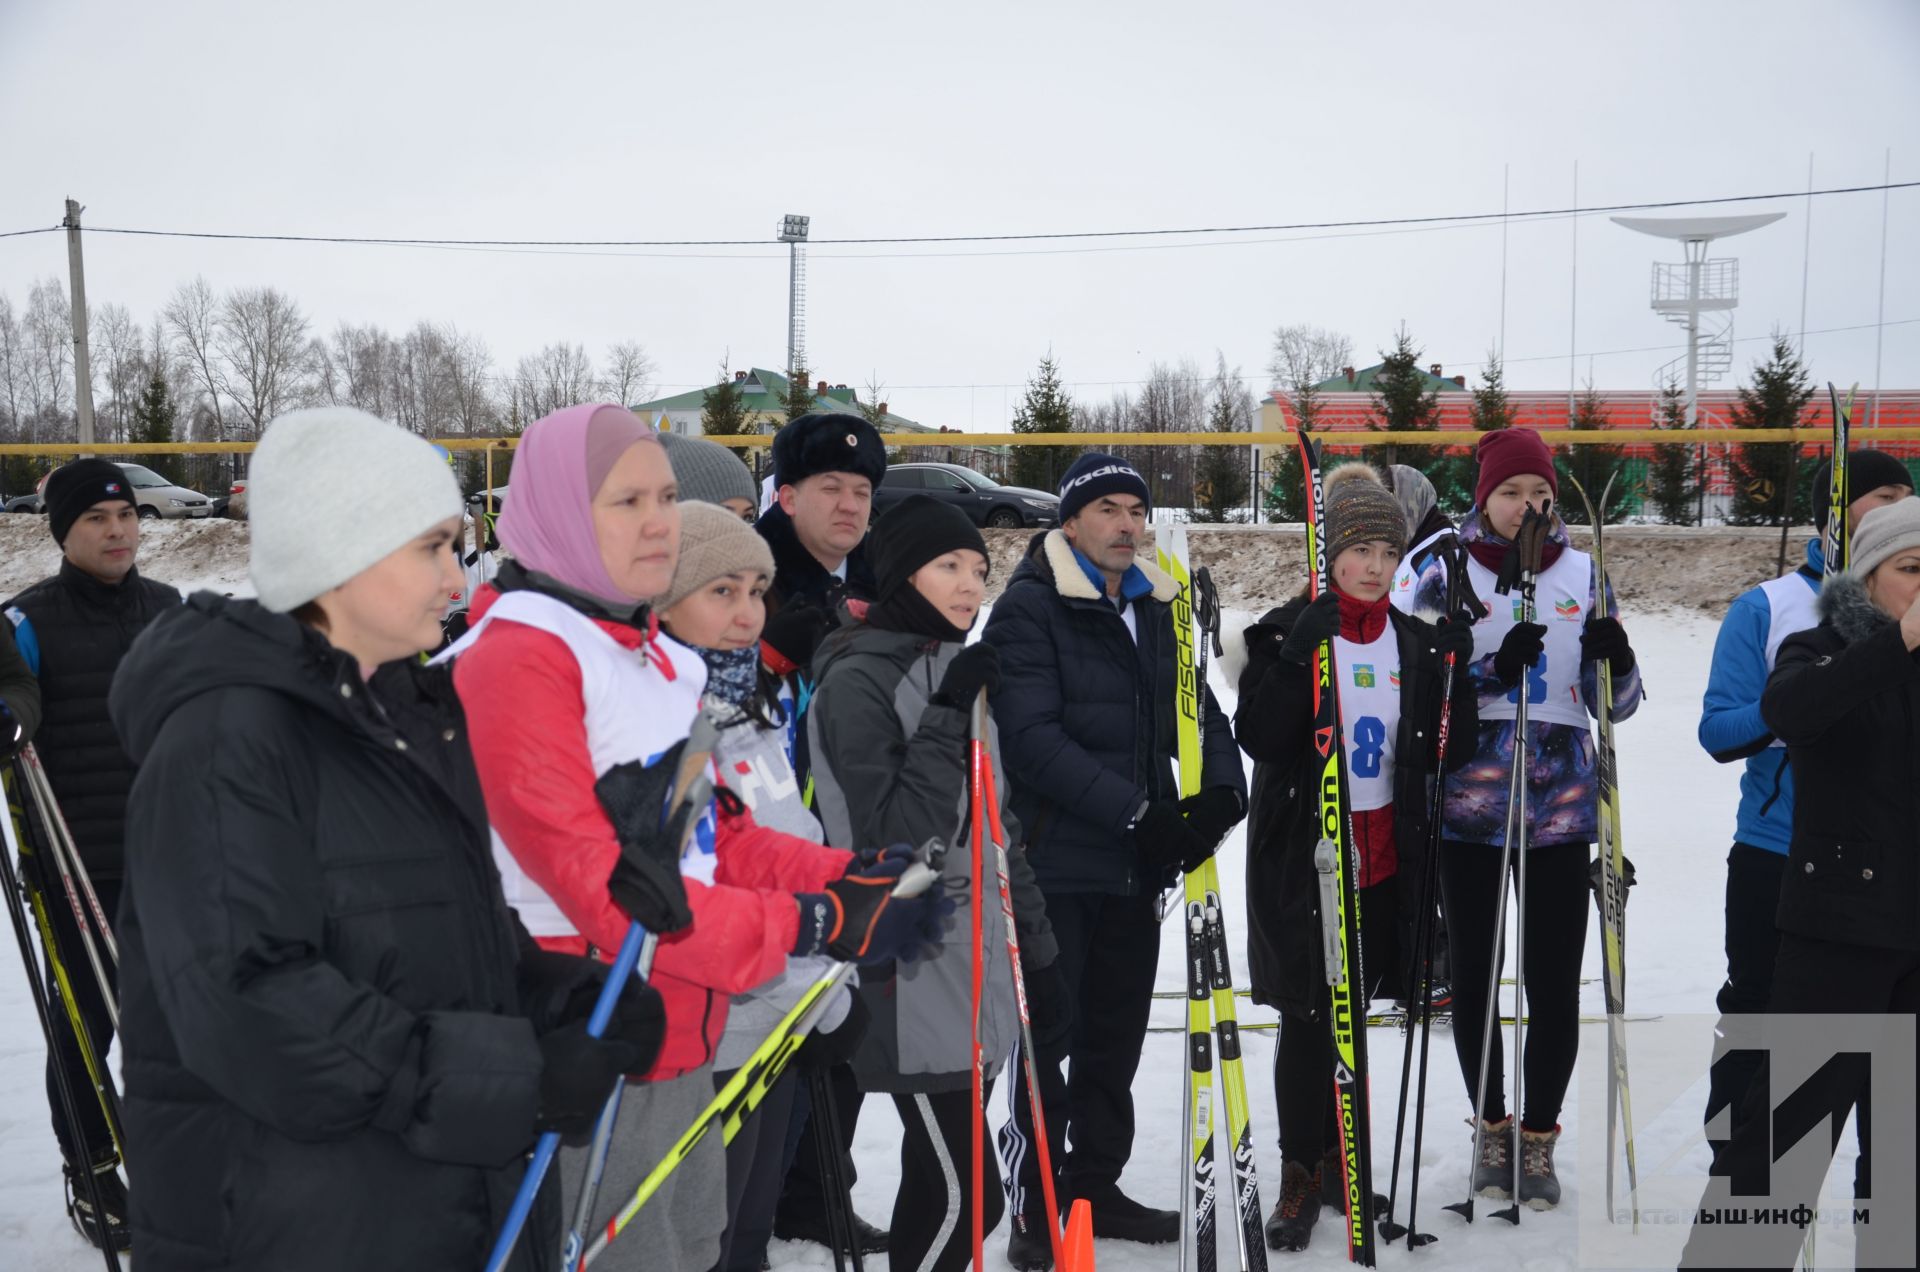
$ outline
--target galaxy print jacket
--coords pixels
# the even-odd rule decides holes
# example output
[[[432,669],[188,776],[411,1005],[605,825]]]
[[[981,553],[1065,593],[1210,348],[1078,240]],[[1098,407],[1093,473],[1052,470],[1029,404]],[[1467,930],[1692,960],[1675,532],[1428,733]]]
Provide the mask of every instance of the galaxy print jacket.
[[[1596,746],[1590,728],[1530,720],[1527,784],[1528,847],[1593,842],[1597,836]],[[1447,776],[1442,837],[1457,842],[1504,845],[1516,722],[1486,718],[1485,710],[1509,691],[1493,671],[1491,653],[1472,662],[1467,672],[1482,709],[1472,761]],[[1448,561],[1436,556],[1415,579],[1411,603],[1402,607],[1431,622],[1445,614]],[[1631,672],[1613,676],[1613,718],[1616,723],[1633,715],[1643,695],[1638,661]],[[1495,648],[1514,621],[1510,606],[1492,603],[1492,613],[1480,623],[1493,626],[1491,645],[1477,640],[1480,648]],[[1483,526],[1478,508],[1459,527],[1463,545],[1479,542],[1507,545]],[[1591,716],[1598,693],[1597,663],[1583,661],[1579,676],[1583,701]],[[1570,545],[1565,525],[1556,516],[1549,540],[1565,549]],[[1618,606],[1609,587],[1604,614],[1618,618]],[[1589,614],[1599,607],[1589,585]]]

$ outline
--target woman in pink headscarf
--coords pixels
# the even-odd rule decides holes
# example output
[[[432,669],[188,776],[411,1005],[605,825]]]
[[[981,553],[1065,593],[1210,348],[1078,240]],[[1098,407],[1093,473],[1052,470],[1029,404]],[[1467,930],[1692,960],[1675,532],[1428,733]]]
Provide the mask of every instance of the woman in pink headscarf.
[[[679,546],[680,517],[672,468],[652,429],[618,405],[592,404],[568,408],[531,424],[520,442],[498,537],[511,558],[473,600],[473,626],[455,652],[455,682],[465,707],[506,894],[535,938],[547,949],[612,956],[631,923],[610,884],[622,847],[594,786],[607,769],[630,761],[649,766],[686,737],[705,687],[706,669],[698,654],[661,633],[647,602],[671,583]],[[854,855],[760,827],[735,799],[702,808],[681,869],[692,924],[660,939],[650,979],[667,1006],[667,1036],[653,1070],[628,1088],[605,1178],[602,1209],[616,1211],[712,1097],[711,1064],[731,998],[783,972],[788,956],[842,948],[847,928],[864,924],[874,954],[890,958],[920,936],[922,901],[884,903],[869,916],[843,895]],[[709,1135],[685,1160],[600,1265],[702,1269],[714,1264],[727,1213],[721,1137]],[[567,1194],[577,1194],[585,1150],[561,1161]],[[813,922],[816,912],[839,916],[840,926]]]

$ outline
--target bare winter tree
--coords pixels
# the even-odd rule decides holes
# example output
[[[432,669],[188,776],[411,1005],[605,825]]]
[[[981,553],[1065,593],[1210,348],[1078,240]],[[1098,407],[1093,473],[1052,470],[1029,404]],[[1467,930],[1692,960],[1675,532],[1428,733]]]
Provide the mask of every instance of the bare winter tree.
[[[215,328],[215,349],[227,368],[227,383],[248,437],[256,440],[267,423],[277,415],[304,400],[307,389],[305,377],[308,348],[308,321],[291,298],[271,286],[235,289],[221,303]]]
[[[1149,433],[1196,432],[1206,429],[1209,379],[1192,359],[1183,359],[1176,364],[1153,363],[1148,379],[1133,402],[1130,430]],[[1146,476],[1157,503],[1180,507],[1190,506],[1194,463],[1192,447],[1127,447],[1124,456]]]
[[[465,436],[489,436],[497,426],[499,414],[491,392],[492,358],[486,343],[477,335],[460,332],[450,324],[446,329],[453,398],[453,421],[458,432]]]
[[[10,298],[0,292],[0,409],[6,410],[5,435],[10,441],[18,437],[24,403],[29,395],[27,385],[29,360],[23,341],[22,329]]]
[[[592,362],[582,345],[562,342],[545,346],[538,354],[520,357],[516,366],[513,388],[514,400],[524,424],[567,406],[590,400],[597,380]]]
[[[622,341],[609,346],[605,379],[609,398],[618,403],[631,406],[652,396],[652,379],[656,369],[655,364],[638,341]]]
[[[1273,388],[1295,393],[1302,385],[1312,385],[1332,377],[1353,363],[1352,342],[1349,337],[1309,324],[1288,324],[1277,327],[1273,334],[1271,353],[1267,369]]]
[[[57,426],[70,394],[71,384],[72,334],[70,313],[64,290],[56,278],[49,277],[35,284],[30,292],[23,323],[33,372],[31,400],[35,416],[36,440],[41,427]]]
[[[105,400],[96,404],[97,436],[104,441],[124,441],[148,372],[139,332],[129,311],[122,304],[106,303],[90,310],[90,319],[94,329],[90,336],[94,367],[104,378]]]
[[[214,435],[224,440],[225,418],[220,399],[228,391],[225,370],[216,346],[220,322],[220,303],[204,277],[197,276],[192,282],[181,285],[163,309],[164,322],[181,360],[193,377],[196,406],[204,396],[205,412],[188,410],[189,430],[205,440]]]

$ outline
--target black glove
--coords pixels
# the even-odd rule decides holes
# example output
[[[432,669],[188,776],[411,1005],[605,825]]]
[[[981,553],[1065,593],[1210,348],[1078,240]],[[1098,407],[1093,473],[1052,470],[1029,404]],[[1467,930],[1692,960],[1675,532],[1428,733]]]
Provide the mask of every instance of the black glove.
[[[593,1039],[587,1033],[585,1022],[576,1022],[551,1031],[538,1039],[543,1059],[536,1128],[539,1132],[558,1131],[568,1142],[591,1133],[602,1106],[624,1074],[639,1068],[640,1053],[631,1043],[618,1039]]]
[[[817,606],[800,603],[785,606],[766,620],[761,635],[761,643],[797,669],[807,669],[819,644],[833,627],[833,618],[826,610]]]
[[[1244,811],[1238,793],[1229,787],[1210,787],[1179,801],[1178,806],[1192,831],[1204,842],[1217,846],[1240,821]]]
[[[1593,617],[1584,624],[1581,639],[1581,656],[1583,661],[1610,660],[1613,674],[1626,675],[1635,666],[1635,657],[1623,627],[1617,619],[1609,617]]]
[[[1338,634],[1340,627],[1339,597],[1329,589],[1311,602],[1299,614],[1281,646],[1278,657],[1301,666],[1309,665],[1313,655],[1321,645]]]
[[[800,957],[825,953],[836,959],[866,963],[913,960],[939,945],[946,918],[957,906],[937,884],[918,897],[898,898],[892,893],[910,862],[901,857],[884,857],[866,873],[850,875],[827,885],[823,892],[796,893],[801,921],[792,954]]]
[[[1073,1018],[1072,1004],[1063,973],[1056,962],[1035,968],[1023,959],[1022,966],[1035,1051],[1038,1059],[1055,1062],[1066,1055]]]
[[[595,791],[620,841],[621,855],[609,879],[609,891],[615,903],[630,917],[655,933],[676,932],[693,922],[680,869],[681,848],[689,819],[701,811],[691,799],[683,802],[668,821],[662,821],[686,745],[683,738],[649,766],[630,761],[613,766],[596,781]]]
[[[838,1027],[830,1032],[812,1031],[794,1053],[792,1063],[806,1071],[822,1071],[850,1062],[867,1032],[872,1017],[858,991],[850,993],[850,1008],[848,1014]]]
[[[1163,871],[1189,871],[1211,856],[1217,844],[1208,842],[1189,825],[1178,804],[1172,801],[1156,801],[1151,803],[1134,827],[1135,840],[1151,866]]]
[[[1503,685],[1511,686],[1518,683],[1523,674],[1542,655],[1547,627],[1536,623],[1516,623],[1507,633],[1493,659],[1493,670]]]
[[[1464,667],[1465,663],[1471,660],[1474,644],[1472,624],[1464,622],[1456,622],[1443,618],[1436,626],[1435,648],[1443,662],[1450,653],[1455,657],[1456,667]]]
[[[625,1044],[633,1049],[636,1058],[624,1072],[635,1074],[645,1073],[652,1068],[663,1044],[667,1028],[663,998],[655,988],[638,976],[632,976],[615,1004],[602,1039]]]
[[[4,701],[0,701],[0,760],[10,759],[19,752],[24,743],[24,736],[21,726],[8,705]]]
[[[1000,662],[997,648],[977,643],[965,647],[948,666],[933,700],[942,704],[968,710],[972,708],[979,692],[984,688],[990,696],[1000,685]]]
[[[543,1033],[565,1024],[587,1019],[610,968],[593,958],[545,950],[532,946],[523,949],[516,968],[516,987],[520,1013],[533,1023],[536,1033]]]

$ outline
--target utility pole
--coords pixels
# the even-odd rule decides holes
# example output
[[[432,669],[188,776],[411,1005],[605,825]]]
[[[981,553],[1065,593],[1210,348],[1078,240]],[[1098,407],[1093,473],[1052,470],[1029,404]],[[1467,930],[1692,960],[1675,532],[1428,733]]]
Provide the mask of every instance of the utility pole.
[[[70,265],[70,310],[73,333],[76,406],[79,444],[90,447],[95,439],[94,415],[91,388],[90,362],[87,339],[88,324],[84,280],[80,217],[83,210],[76,200],[70,198],[65,201],[65,218],[62,223],[66,230]]]

